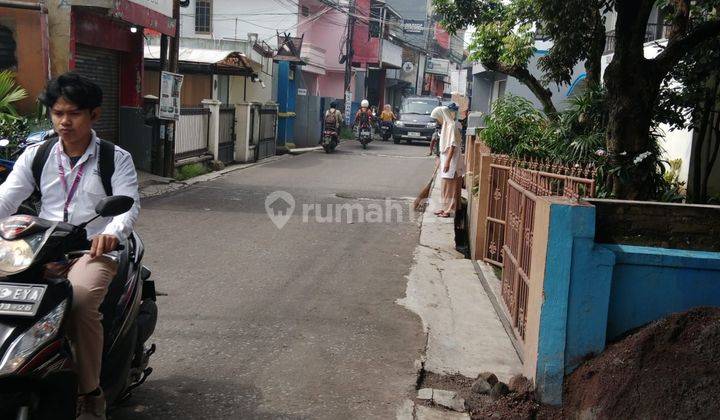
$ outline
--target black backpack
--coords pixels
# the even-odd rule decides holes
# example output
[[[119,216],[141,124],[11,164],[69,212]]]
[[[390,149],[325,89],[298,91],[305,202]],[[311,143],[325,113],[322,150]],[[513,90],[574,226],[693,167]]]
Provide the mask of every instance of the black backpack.
[[[113,193],[111,180],[115,170],[115,163],[114,159],[115,149],[115,144],[104,140],[100,140],[99,154],[98,159],[98,169],[104,190],[107,196],[112,196]],[[46,162],[48,159],[53,147],[58,142],[58,136],[45,141],[39,146],[32,163],[32,172],[36,187],[36,194],[41,195],[40,189],[42,172]]]

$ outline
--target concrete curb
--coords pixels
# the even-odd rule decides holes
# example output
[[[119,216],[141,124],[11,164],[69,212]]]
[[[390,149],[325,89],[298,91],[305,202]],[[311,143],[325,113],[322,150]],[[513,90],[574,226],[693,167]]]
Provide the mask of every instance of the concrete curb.
[[[422,370],[443,375],[458,373],[469,378],[475,378],[480,372],[487,371],[494,372],[504,382],[522,370],[521,362],[508,334],[484,285],[480,280],[474,263],[455,250],[454,231],[454,220],[450,218],[439,218],[432,213],[440,207],[439,173],[436,172],[432,184],[429,202],[421,221],[420,240],[415,252],[413,265],[408,275],[406,296],[396,302],[420,316],[427,339],[423,357]],[[440,417],[434,417],[429,413],[423,413],[424,407],[417,405],[411,410],[405,405],[398,412],[397,418],[411,418],[415,420],[434,418],[449,418],[447,412]]]
[[[211,181],[221,177],[229,173],[271,163],[290,158],[292,155],[287,154],[278,156],[271,157],[258,162],[243,164],[239,164],[230,166],[221,170],[202,175],[183,181],[178,181],[165,178],[171,180],[167,183],[151,183],[140,188],[140,197],[145,198],[154,197],[177,191],[199,183]]]
[[[304,153],[316,151],[323,150],[322,146],[318,146],[314,147],[302,148],[289,149],[289,154],[295,155],[299,155]]]

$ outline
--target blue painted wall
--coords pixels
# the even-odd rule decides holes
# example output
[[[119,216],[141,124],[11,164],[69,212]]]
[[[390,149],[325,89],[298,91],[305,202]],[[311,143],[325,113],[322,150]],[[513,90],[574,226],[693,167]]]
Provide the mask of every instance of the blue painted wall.
[[[613,274],[609,306],[607,334],[609,340],[616,339],[626,332],[674,312],[681,312],[697,306],[720,306],[720,253],[621,245],[602,245],[615,254],[617,260]]]
[[[604,248],[596,246],[594,241],[595,227],[595,206],[574,206],[572,271],[569,295],[565,363],[565,373],[569,373],[590,355],[599,354],[605,348],[609,298],[611,287],[611,279],[615,257],[613,253]]]
[[[278,85],[277,90],[277,100],[280,113],[295,112],[296,108],[295,106],[297,91],[295,78],[290,79],[290,73],[295,71],[290,68],[290,63],[286,61],[280,61],[278,65],[277,81]],[[283,146],[288,142],[292,142],[294,138],[294,131],[295,117],[278,117],[278,131],[277,146]]]
[[[611,277],[614,255],[608,250],[596,247],[594,242],[595,210],[594,206],[552,203],[550,207],[549,230],[543,288],[544,301],[541,308],[538,344],[538,356],[535,383],[543,401],[552,404],[561,404],[564,375],[576,366],[589,354],[599,353],[604,349],[607,320],[607,304],[610,292]]]
[[[619,338],[629,331],[675,312],[683,311],[699,306],[720,306],[720,253],[619,245],[598,244],[594,242],[595,208],[591,206],[557,202],[551,202],[546,261],[543,284],[543,302],[541,307],[535,379],[536,387],[544,403],[557,404],[561,403],[563,379],[588,357],[602,352],[609,341]]]
[[[547,262],[545,268],[543,290],[544,301],[541,307],[538,342],[537,362],[535,382],[536,388],[543,401],[552,404],[560,404],[562,397],[562,388],[564,373],[564,367],[568,297],[570,281],[572,254],[572,217],[573,207],[551,204],[547,249]]]

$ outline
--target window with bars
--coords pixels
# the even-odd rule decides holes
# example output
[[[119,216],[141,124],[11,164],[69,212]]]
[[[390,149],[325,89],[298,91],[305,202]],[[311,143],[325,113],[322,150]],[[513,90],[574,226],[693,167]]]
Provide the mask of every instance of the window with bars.
[[[211,28],[212,16],[212,0],[196,0],[195,9],[195,33],[211,33],[212,27]]]

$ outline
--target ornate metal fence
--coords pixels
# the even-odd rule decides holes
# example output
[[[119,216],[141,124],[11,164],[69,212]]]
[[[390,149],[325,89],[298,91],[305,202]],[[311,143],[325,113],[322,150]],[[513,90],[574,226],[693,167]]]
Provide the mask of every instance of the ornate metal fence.
[[[492,155],[492,162],[490,166],[490,188],[486,191],[489,196],[488,215],[485,223],[486,235],[485,253],[484,260],[489,263],[499,267],[503,267],[503,241],[506,224],[506,210],[507,184],[510,168],[511,170],[512,159],[504,155]]]
[[[486,250],[485,261],[503,268],[501,288],[503,299],[508,309],[514,327],[520,339],[524,339],[527,313],[535,213],[535,206],[538,196],[563,196],[576,199],[582,196],[593,196],[595,192],[594,171],[591,167],[571,166],[532,160],[517,160],[498,155],[492,157],[488,192],[490,196],[488,214],[486,222]]]

